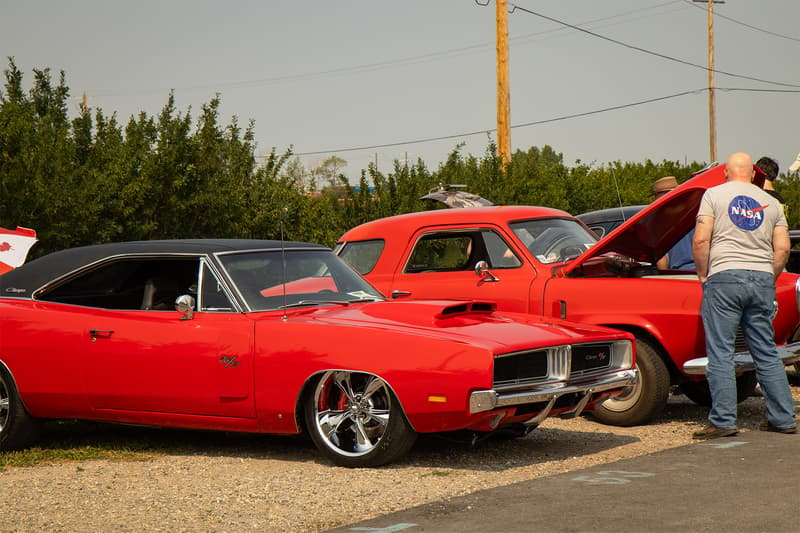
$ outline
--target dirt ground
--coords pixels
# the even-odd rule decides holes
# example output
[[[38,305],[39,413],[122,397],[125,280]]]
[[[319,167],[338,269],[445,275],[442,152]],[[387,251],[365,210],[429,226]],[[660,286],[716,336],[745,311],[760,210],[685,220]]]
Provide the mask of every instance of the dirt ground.
[[[349,469],[336,467],[321,457],[307,439],[151,429],[80,423],[69,431],[86,431],[101,442],[110,432],[137,448],[153,441],[168,452],[143,461],[73,461],[34,467],[15,467],[0,471],[0,531],[214,531],[307,532],[345,525],[390,512],[487,488],[579,469],[692,443],[691,433],[705,423],[707,409],[694,404],[681,395],[672,395],[663,416],[650,425],[631,428],[604,426],[584,417],[568,420],[550,419],[526,437],[508,440],[489,439],[474,446],[430,436],[421,437],[408,455],[394,464],[375,469]],[[755,430],[763,416],[763,398],[753,397],[740,404],[739,423],[741,430]],[[794,398],[800,405],[800,378],[790,373]]]

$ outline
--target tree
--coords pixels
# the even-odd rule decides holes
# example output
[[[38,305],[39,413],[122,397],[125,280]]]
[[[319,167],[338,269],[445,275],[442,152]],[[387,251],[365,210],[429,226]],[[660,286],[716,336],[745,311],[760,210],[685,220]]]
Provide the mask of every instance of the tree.
[[[329,188],[334,189],[339,185],[338,180],[342,170],[347,166],[347,161],[335,155],[332,155],[323,161],[321,164],[311,168],[310,173],[318,183],[325,183]]]
[[[463,145],[456,145],[438,169],[429,170],[421,159],[412,164],[395,160],[391,172],[379,172],[373,163],[361,171],[357,190],[341,172],[348,163],[334,154],[307,172],[290,148],[280,153],[274,146],[258,166],[255,154],[255,124],[240,127],[236,116],[226,125],[219,118],[220,95],[202,105],[196,121],[188,111],[178,111],[173,93],[157,116],[138,113],[122,127],[115,114],[85,107],[70,121],[67,106],[69,92],[63,71],[54,84],[48,69],[35,70],[31,87],[26,93],[21,72],[10,57],[0,95],[0,227],[26,226],[37,230],[41,243],[32,250],[32,256],[62,248],[109,241],[203,237],[280,238],[282,227],[285,238],[333,246],[343,231],[368,220],[435,207],[419,199],[438,185],[459,184],[496,204],[544,205],[575,214],[613,206],[649,203],[652,180],[672,174],[682,183],[702,166],[698,162],[685,165],[670,161],[621,162],[565,165],[562,154],[547,145],[515,151],[508,165],[502,166],[491,138],[483,155],[462,154]],[[791,175],[777,185],[789,204],[789,225],[800,224],[800,193],[800,179]]]

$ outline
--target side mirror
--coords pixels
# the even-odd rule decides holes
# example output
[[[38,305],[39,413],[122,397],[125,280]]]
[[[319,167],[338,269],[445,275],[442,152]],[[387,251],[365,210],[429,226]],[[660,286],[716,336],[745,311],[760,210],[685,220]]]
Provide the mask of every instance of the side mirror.
[[[496,282],[501,281],[497,277],[490,272],[488,264],[485,260],[481,260],[476,263],[475,268],[475,273],[480,277],[482,281],[487,282]]]
[[[193,296],[186,294],[184,294],[177,297],[175,301],[175,309],[182,314],[181,320],[189,320],[193,318],[193,314],[196,302]]]

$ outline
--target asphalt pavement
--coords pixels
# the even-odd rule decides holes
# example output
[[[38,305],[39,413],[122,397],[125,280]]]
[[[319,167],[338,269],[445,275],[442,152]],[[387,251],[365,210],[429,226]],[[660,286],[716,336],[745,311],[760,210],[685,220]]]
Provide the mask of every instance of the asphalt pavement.
[[[722,532],[800,532],[800,434],[787,435],[753,430],[741,432],[736,436],[704,441],[639,457],[482,491],[463,496],[412,508],[334,530],[338,532],[505,532]]]

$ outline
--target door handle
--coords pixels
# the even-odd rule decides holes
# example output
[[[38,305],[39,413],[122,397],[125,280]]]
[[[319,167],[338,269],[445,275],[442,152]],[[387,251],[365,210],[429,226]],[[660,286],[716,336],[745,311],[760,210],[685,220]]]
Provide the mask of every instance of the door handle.
[[[394,299],[403,297],[412,295],[411,294],[411,292],[407,291],[397,290],[393,290],[391,293],[391,297]]]
[[[90,329],[89,332],[92,338],[91,337],[92,342],[96,342],[98,337],[103,338],[110,338],[114,332],[114,330],[106,330]]]

